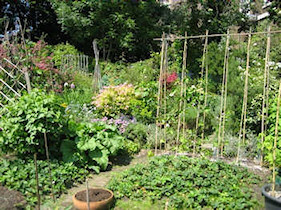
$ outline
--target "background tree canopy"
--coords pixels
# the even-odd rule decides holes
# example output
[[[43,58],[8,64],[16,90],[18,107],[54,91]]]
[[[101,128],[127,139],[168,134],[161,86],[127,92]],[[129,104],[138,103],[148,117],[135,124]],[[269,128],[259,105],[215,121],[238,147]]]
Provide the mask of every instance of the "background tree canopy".
[[[66,1],[54,0],[43,1],[12,0],[1,2],[1,17],[0,15],[1,27],[0,32],[3,33],[5,20],[9,20],[11,29],[15,28],[12,24],[18,17],[23,25],[26,20],[26,28],[30,30],[29,36],[33,40],[38,40],[43,34],[47,42],[51,44],[55,44],[66,41],[72,44],[81,51],[92,56],[92,43],[93,39],[97,39],[101,50],[101,57],[113,61],[123,60],[131,62],[148,58],[153,51],[159,51],[159,42],[154,41],[153,38],[160,37],[163,31],[169,33],[183,35],[185,31],[190,35],[199,34],[203,34],[207,28],[211,33],[225,33],[230,25],[236,25],[245,27],[246,19],[243,13],[239,12],[239,1],[230,1],[226,0],[220,1],[209,0],[205,1],[193,0],[182,3],[172,9],[153,0],[149,1],[122,1],[70,0]],[[193,61],[201,52],[201,40],[190,43],[189,59]]]

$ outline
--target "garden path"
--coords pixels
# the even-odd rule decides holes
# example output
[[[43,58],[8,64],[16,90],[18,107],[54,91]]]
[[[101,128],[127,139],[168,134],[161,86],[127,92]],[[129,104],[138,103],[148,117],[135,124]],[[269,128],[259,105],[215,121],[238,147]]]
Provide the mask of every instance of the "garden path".
[[[139,163],[146,163],[148,159],[146,151],[142,151],[136,156],[131,160],[128,159],[128,156],[122,156],[117,159],[118,160],[113,160],[113,166],[111,170],[91,175],[88,180],[88,186],[91,187],[105,187],[110,180],[115,174],[130,168]],[[68,193],[66,194],[61,195],[59,199],[56,200],[56,203],[50,201],[41,206],[41,210],[74,210],[74,208],[72,204],[72,196],[77,192],[85,189],[86,185],[86,182],[79,184],[68,190]]]

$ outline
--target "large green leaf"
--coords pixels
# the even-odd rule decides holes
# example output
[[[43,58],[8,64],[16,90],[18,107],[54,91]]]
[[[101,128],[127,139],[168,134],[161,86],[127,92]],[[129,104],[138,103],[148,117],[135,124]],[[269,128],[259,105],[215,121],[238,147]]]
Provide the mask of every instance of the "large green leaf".
[[[60,150],[62,152],[63,156],[63,161],[66,162],[74,162],[76,160],[75,155],[78,151],[76,145],[74,141],[66,140],[64,140],[61,145]]]
[[[102,170],[105,170],[107,168],[108,162],[108,153],[110,153],[106,150],[103,150],[97,149],[93,151],[91,151],[89,152],[89,156],[100,165]]]

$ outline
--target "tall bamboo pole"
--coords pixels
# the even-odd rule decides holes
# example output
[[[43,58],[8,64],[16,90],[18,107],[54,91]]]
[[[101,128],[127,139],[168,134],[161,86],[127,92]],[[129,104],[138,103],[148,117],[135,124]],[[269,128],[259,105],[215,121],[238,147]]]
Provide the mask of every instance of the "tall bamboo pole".
[[[272,190],[274,196],[275,193],[275,184],[276,176],[275,172],[276,164],[276,153],[277,141],[278,135],[279,119],[280,104],[281,92],[281,80],[279,83],[279,89],[277,105],[276,118],[275,132],[275,136],[273,150],[273,173]]]
[[[246,119],[247,110],[247,106],[248,90],[248,82],[249,70],[250,54],[251,37],[251,30],[250,28],[250,32],[248,40],[247,53],[246,69],[245,82],[245,90],[244,97],[245,95],[244,104],[245,102],[244,109],[244,114],[243,131],[243,145],[245,142],[246,129],[246,125],[247,117]]]
[[[267,43],[265,60],[264,77],[263,97],[262,106],[262,114],[261,131],[261,158],[260,163],[262,167],[263,163],[263,153],[264,147],[263,143],[266,135],[265,124],[266,119],[265,118],[265,107],[267,107],[267,100],[266,96],[267,90],[269,84],[268,83],[268,77],[267,79],[269,69],[268,66],[269,57],[270,49],[270,34],[268,33],[267,35]],[[269,32],[270,32],[270,25],[268,28],[268,32]]]
[[[227,36],[227,45],[226,43],[227,49],[226,48],[227,52],[226,57],[225,74],[225,83],[224,87],[225,87],[224,95],[225,93],[224,98],[224,103],[223,116],[222,131],[221,154],[221,158],[223,155],[223,148],[224,144],[225,128],[226,114],[227,98],[227,90],[228,74],[228,67],[229,51],[229,42],[230,36]],[[229,30],[228,33],[229,35]]]
[[[207,105],[208,89],[208,56],[207,58],[208,54],[208,37],[206,37],[205,43],[206,47],[205,52],[205,61],[204,59],[205,67],[205,85],[204,98],[203,115],[202,132],[201,138],[203,142],[204,139],[205,125],[206,111],[206,109],[205,111]],[[203,66],[203,63],[202,64]]]
[[[228,49],[228,41],[230,40],[226,40],[225,52],[224,59],[223,75],[222,82],[221,96],[220,111],[219,125],[218,136],[218,143],[217,154],[216,154],[218,159],[219,155],[219,149],[221,145],[221,135],[222,125],[223,111],[224,99],[223,101],[225,88],[224,85],[225,87],[225,79],[226,69],[226,65]],[[229,34],[229,31],[228,32]]]
[[[198,100],[197,113],[195,129],[195,134],[193,144],[193,155],[195,155],[196,145],[196,140],[198,133],[199,124],[200,108],[200,100]],[[201,69],[201,81],[204,77],[204,70],[205,56],[205,52],[207,47],[208,39],[208,30],[206,30],[205,38],[205,42],[203,52],[202,64]]]
[[[164,94],[163,98],[164,102],[163,101],[164,107],[164,139],[165,143],[164,148],[165,146],[165,152],[167,149],[167,124],[166,126],[167,122],[167,96],[166,98],[167,92],[167,81],[165,78],[164,83]],[[166,77],[168,69],[168,58],[167,54],[168,50],[168,45],[167,40],[165,46],[166,46],[165,53],[165,63],[163,75]]]
[[[186,67],[187,48],[187,40],[185,40],[184,43],[183,60],[182,70],[181,79],[181,83],[180,100],[179,107],[178,124],[177,130],[176,147],[176,153],[178,152],[179,140],[180,132],[181,120],[183,113],[182,107],[183,99],[184,83],[184,79]]]
[[[164,54],[165,42],[164,37],[165,39],[165,33],[163,33],[162,36],[162,44],[161,55],[160,72],[158,88],[157,105],[156,121],[156,125],[155,140],[155,154],[157,154],[158,135],[158,128],[159,120],[160,106],[161,95],[162,89],[161,91],[162,85],[162,76],[163,66]]]
[[[249,66],[250,50],[251,38],[251,34],[250,32],[248,38],[247,55],[246,67],[245,78],[244,93],[242,109],[241,113],[241,117],[239,134],[239,138],[238,145],[236,162],[237,162],[238,164],[239,160],[241,145],[241,140],[242,130],[243,132],[243,142],[244,144],[245,136],[246,117],[247,101],[248,83],[248,76]],[[251,28],[250,31],[251,33]]]

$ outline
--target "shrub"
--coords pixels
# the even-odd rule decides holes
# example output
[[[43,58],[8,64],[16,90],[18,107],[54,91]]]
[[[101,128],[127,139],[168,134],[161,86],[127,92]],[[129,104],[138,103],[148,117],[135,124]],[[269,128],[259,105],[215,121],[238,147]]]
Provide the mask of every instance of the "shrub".
[[[64,44],[60,44],[56,45],[52,48],[53,55],[52,60],[54,62],[55,66],[60,67],[61,65],[61,60],[62,56],[67,55],[78,55],[79,52],[78,51],[76,48],[68,43]]]
[[[135,89],[133,85],[125,83],[117,86],[110,86],[104,87],[96,97],[93,97],[94,101],[91,103],[96,106],[98,110],[100,110],[102,115],[104,116],[108,116],[113,117],[121,114],[130,115],[132,111],[131,106],[131,105],[134,101],[139,100],[136,98],[138,98],[135,93]]]
[[[39,156],[45,155],[45,150],[43,133],[46,132],[48,137],[50,154],[54,156],[58,156],[57,148],[60,148],[60,140],[64,135],[64,130],[65,120],[63,116],[64,110],[57,102],[56,97],[52,94],[47,94],[39,90],[34,90],[29,94],[25,94],[17,100],[12,101],[5,107],[9,110],[0,118],[0,128],[3,128],[0,132],[0,147],[3,153],[7,153],[12,152],[19,156],[26,157],[33,155],[36,152]]]

